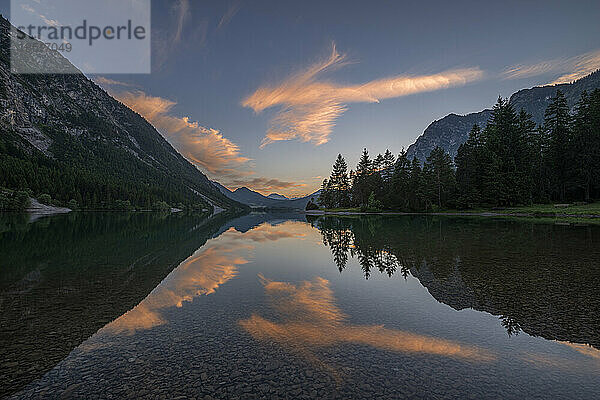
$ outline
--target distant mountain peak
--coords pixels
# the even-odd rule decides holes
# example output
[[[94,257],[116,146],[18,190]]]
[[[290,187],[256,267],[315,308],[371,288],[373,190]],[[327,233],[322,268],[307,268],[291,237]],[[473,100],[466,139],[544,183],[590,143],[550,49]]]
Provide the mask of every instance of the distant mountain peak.
[[[272,193],[267,196],[267,197],[272,199],[283,200],[289,200],[289,198],[283,195],[275,193]]]
[[[454,158],[461,144],[467,140],[469,132],[475,123],[482,128],[486,126],[492,112],[489,108],[481,111],[462,115],[451,113],[444,117],[433,121],[407,150],[408,159],[415,157],[423,162],[435,147],[440,146]],[[571,83],[540,86],[520,90],[511,95],[509,101],[518,113],[522,108],[532,115],[533,120],[538,124],[543,123],[545,110],[558,89],[564,92],[569,106],[573,109],[584,90],[589,91],[600,87],[600,71],[596,71]]]
[[[265,196],[246,187],[240,187],[233,192],[217,182],[211,182],[227,197],[240,203],[253,207],[263,207],[275,209],[304,209],[311,198],[319,199],[320,190],[307,196],[293,199],[286,198],[285,196],[274,194],[283,198],[274,198],[270,196]]]

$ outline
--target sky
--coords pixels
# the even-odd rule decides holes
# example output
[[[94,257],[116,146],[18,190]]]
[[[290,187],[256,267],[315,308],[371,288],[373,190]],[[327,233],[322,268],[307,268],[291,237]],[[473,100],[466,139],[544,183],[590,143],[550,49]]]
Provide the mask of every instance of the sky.
[[[337,153],[341,153],[353,169],[364,146],[374,156],[388,149],[396,154],[413,143],[430,123],[450,113],[465,114],[491,107],[499,96],[507,97],[519,89],[552,83],[569,82],[600,68],[600,1],[509,1],[493,2],[471,1],[332,1],[152,0],[152,74],[88,75],[112,95],[145,117],[175,148],[211,178],[233,189],[244,186],[267,195],[275,192],[294,197],[314,192],[329,174]],[[11,15],[7,1],[1,0],[0,13]]]

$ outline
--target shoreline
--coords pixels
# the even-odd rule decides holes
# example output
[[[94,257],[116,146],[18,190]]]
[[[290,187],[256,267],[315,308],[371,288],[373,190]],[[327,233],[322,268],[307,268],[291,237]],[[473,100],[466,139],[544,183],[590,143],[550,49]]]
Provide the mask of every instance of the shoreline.
[[[405,216],[429,215],[434,216],[466,216],[489,217],[507,217],[530,218],[572,218],[594,220],[600,220],[600,214],[577,214],[555,213],[542,213],[520,212],[508,212],[486,211],[462,212],[458,211],[454,212],[370,212],[348,211],[322,211],[313,210],[304,212],[308,215],[318,216],[323,215],[357,216],[364,215],[382,215]]]

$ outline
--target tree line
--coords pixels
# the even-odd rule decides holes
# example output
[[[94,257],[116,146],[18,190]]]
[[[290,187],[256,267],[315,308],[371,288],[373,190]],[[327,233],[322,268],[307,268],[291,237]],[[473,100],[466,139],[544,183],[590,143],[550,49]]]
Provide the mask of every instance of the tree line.
[[[403,211],[432,211],[451,208],[462,209],[484,206],[488,207],[526,205],[541,203],[573,201],[589,202],[600,197],[600,90],[596,89],[590,93],[584,91],[571,114],[564,94],[558,90],[545,111],[544,121],[539,127],[525,110],[516,111],[507,99],[499,97],[485,128],[475,125],[471,129],[468,140],[461,145],[454,160],[440,146],[433,149],[423,164],[415,157],[409,161],[404,148],[396,158],[389,150],[372,159],[365,148],[355,169],[348,171],[348,166],[341,153],[336,159],[329,179],[323,181],[319,203],[326,208],[360,207],[364,211],[394,210]]]
[[[102,143],[90,143],[86,138],[71,138],[65,135],[54,134],[51,149],[55,157],[51,158],[34,151],[27,151],[27,146],[17,134],[11,131],[1,131],[0,136],[0,210],[22,210],[27,207],[29,197],[37,198],[42,204],[68,207],[74,209],[133,210],[134,209],[163,210],[173,207],[194,210],[211,209],[210,205],[191,191],[180,177],[172,176],[148,167],[123,150],[117,149]]]

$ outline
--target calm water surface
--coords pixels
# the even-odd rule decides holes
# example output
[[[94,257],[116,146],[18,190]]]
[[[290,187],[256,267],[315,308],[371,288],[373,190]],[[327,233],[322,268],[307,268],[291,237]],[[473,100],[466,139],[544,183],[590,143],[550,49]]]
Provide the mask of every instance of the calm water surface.
[[[254,214],[229,219],[225,216],[209,220],[186,216],[80,214],[46,219],[30,223],[17,216],[3,218],[0,227],[0,343],[0,395],[18,398],[417,398],[600,399],[600,227],[564,226],[510,220],[432,217],[307,217],[303,215]]]

